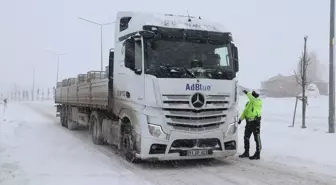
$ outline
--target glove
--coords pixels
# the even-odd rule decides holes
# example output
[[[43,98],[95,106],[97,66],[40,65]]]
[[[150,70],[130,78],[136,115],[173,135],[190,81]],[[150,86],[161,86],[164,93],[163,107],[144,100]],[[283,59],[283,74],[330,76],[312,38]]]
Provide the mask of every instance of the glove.
[[[243,90],[243,91],[246,95],[248,92],[247,90]]]
[[[242,120],[240,119],[239,118],[238,124],[241,124]]]

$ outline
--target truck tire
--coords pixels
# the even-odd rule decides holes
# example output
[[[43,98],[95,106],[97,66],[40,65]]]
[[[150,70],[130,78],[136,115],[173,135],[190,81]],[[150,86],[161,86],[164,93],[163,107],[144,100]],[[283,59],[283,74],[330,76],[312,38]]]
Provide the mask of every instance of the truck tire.
[[[60,116],[60,121],[62,126],[65,127],[66,127],[65,122],[65,113],[66,115],[65,110],[65,106],[63,106],[61,107]]]
[[[62,125],[66,128],[68,128],[68,106],[64,106],[64,114],[63,118],[64,116],[63,123],[65,125]]]
[[[61,106],[60,113],[60,122],[63,127],[63,110]]]
[[[99,116],[97,112],[95,112],[91,115],[90,119],[90,123],[92,135],[92,139],[93,143],[97,145],[101,145],[105,144],[104,141],[104,139],[102,135],[102,124],[100,120]]]
[[[135,142],[133,134],[133,128],[129,120],[123,120],[122,127],[122,143],[121,152],[124,156],[127,161],[131,163],[133,163],[137,162],[137,159],[135,153]]]

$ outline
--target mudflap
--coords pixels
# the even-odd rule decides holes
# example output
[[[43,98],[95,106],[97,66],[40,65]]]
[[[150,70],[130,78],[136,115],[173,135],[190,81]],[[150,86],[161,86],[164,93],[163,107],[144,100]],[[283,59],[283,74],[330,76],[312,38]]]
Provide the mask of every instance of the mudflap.
[[[55,105],[56,109],[56,112],[59,113],[60,113],[61,109],[61,105]]]
[[[54,105],[55,108],[56,106],[56,117],[60,117],[61,107],[63,106],[59,105]]]

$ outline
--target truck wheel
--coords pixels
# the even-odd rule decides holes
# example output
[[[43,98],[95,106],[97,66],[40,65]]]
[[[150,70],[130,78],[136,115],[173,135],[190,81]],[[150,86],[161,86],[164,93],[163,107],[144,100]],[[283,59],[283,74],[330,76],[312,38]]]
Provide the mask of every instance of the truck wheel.
[[[62,126],[65,127],[65,108],[63,105],[60,112],[60,121]]]
[[[60,112],[60,122],[63,127],[63,112],[62,114],[63,111],[61,107]]]
[[[67,128],[68,128],[68,108],[66,105],[64,108],[64,112],[63,112],[64,114],[63,119],[64,117],[63,121],[64,127]]]
[[[132,136],[133,129],[130,123],[124,123],[122,130],[122,152],[127,161],[131,163],[135,163],[137,160],[136,156],[135,155],[135,142],[133,135]]]
[[[99,120],[96,115],[92,115],[90,119],[91,124],[92,138],[93,143],[97,145],[102,145],[104,144],[104,140],[101,133],[102,133],[101,128],[101,124],[100,126]]]

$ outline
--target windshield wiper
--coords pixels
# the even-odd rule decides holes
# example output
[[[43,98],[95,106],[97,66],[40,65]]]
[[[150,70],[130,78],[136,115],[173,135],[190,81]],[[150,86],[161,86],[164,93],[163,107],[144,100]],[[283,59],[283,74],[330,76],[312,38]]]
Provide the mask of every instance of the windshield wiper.
[[[232,79],[234,77],[234,73],[232,71],[223,69],[221,68],[217,69],[210,70],[209,69],[208,74],[214,78],[223,79]]]
[[[186,73],[190,75],[192,78],[196,78],[196,76],[190,71],[185,67],[182,67],[182,69],[184,69]]]
[[[177,73],[181,73],[183,69],[185,75],[186,73],[187,75],[193,78],[196,78],[196,76],[190,71],[186,68],[184,67],[174,67],[164,64],[162,64],[161,67],[164,67],[169,73],[173,74]]]

